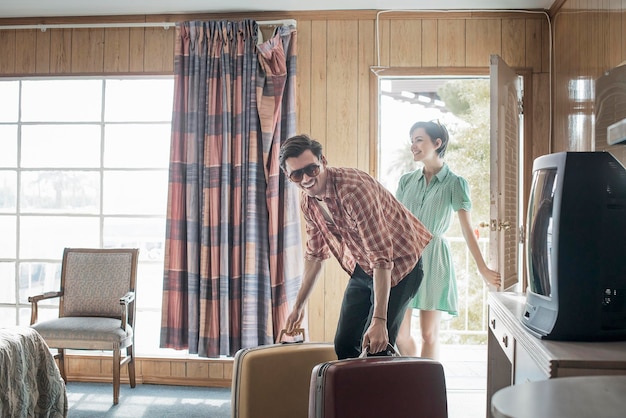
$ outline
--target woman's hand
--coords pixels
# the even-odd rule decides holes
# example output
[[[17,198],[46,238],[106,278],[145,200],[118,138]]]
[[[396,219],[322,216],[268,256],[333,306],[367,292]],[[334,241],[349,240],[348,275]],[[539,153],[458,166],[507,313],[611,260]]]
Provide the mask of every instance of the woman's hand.
[[[490,269],[486,266],[485,266],[481,269],[479,269],[479,271],[486,283],[493,286],[500,287],[502,283],[500,273],[496,271]]]

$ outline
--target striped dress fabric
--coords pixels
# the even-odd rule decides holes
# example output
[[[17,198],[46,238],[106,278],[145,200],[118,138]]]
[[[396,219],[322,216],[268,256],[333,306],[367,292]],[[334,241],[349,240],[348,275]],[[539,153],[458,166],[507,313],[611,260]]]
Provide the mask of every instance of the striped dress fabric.
[[[399,181],[396,196],[429,230],[433,234],[433,238],[424,251],[422,256],[424,277],[417,294],[410,306],[415,309],[443,311],[455,316],[458,314],[458,299],[456,279],[450,248],[444,235],[449,228],[453,213],[459,210],[471,211],[471,203],[469,187],[465,179],[454,174],[445,163],[441,170],[433,177],[428,185],[421,169],[403,175]]]

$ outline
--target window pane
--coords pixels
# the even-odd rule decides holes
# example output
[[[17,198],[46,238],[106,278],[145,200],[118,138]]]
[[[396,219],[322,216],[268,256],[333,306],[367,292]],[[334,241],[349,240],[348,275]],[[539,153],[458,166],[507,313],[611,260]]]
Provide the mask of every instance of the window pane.
[[[150,125],[146,124],[122,124],[120,125],[106,125],[105,130],[104,163],[104,167],[143,168],[167,168],[169,163],[169,154],[171,130],[171,124]]]
[[[99,125],[35,125],[35,126],[22,126],[22,153],[21,158],[22,166],[27,168],[44,167],[91,168],[100,166],[100,147],[101,129]]]
[[[36,121],[41,122],[53,121],[57,122],[70,121],[74,122],[97,121],[101,120],[102,94],[102,80],[60,80],[26,80],[22,82],[22,120],[26,122]]]
[[[17,325],[16,320],[16,310],[15,305],[11,307],[0,307],[0,327],[11,327]],[[26,326],[29,322],[21,324]]]
[[[0,213],[16,213],[17,197],[17,172],[12,170],[0,170]]]
[[[0,216],[0,238],[0,258],[16,258],[16,228],[17,216],[5,216]],[[0,287],[0,288],[4,289],[4,287]]]
[[[21,211],[25,213],[31,212],[99,214],[99,207],[100,173],[88,171],[22,171]]]
[[[19,292],[19,298],[21,303],[27,303],[28,296],[31,296],[60,289],[61,267],[61,263],[22,263],[20,266],[20,272],[19,281],[20,285]]]
[[[19,81],[0,81],[0,98],[3,98],[0,101],[0,122],[15,122],[18,120],[19,100]]]
[[[163,272],[163,263],[147,263],[140,263],[138,268],[137,283],[137,291],[141,294],[142,308],[160,310],[162,305]]]
[[[104,193],[103,201],[105,214],[143,214],[166,215],[166,206],[168,182],[168,175],[166,171],[110,171],[104,173]]]
[[[2,292],[0,292],[0,303],[15,303],[15,262],[0,262],[0,288],[2,288]],[[3,325],[0,321],[0,327]]]
[[[114,218],[108,217],[104,219],[103,236],[103,247],[108,248],[113,247],[140,248],[139,256],[141,260],[158,260],[163,261],[163,247],[165,239],[165,219],[145,218]]]
[[[170,121],[172,116],[174,79],[162,79],[160,80],[106,80],[105,113],[105,121],[109,122],[116,121]]]
[[[21,216],[20,221],[20,257],[24,259],[30,258],[51,259],[61,259],[64,247],[99,247],[99,217],[56,217],[34,216]]]
[[[8,167],[13,168],[17,167],[17,125],[0,125],[0,167]],[[1,104],[4,100],[0,100],[0,106],[2,106]],[[2,97],[2,93],[0,91],[0,97]],[[2,116],[0,112],[0,117]]]

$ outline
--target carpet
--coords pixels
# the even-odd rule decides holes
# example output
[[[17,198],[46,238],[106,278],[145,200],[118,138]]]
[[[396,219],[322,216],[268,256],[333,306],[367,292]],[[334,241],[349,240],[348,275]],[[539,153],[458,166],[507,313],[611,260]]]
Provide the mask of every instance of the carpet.
[[[231,418],[230,388],[212,388],[185,386],[175,386],[144,384],[138,384],[135,388],[131,388],[127,385],[122,385],[120,389],[120,397],[118,405],[113,405],[112,384],[97,383],[69,382],[66,387],[69,407],[68,418],[107,417],[142,418],[172,418],[176,417],[193,418],[197,417],[212,418]]]

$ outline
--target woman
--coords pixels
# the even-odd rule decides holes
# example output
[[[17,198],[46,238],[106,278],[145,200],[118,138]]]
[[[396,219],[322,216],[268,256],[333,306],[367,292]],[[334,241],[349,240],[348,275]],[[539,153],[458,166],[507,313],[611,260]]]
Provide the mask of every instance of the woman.
[[[417,356],[417,344],[410,334],[412,309],[420,309],[420,326],[422,338],[421,357],[438,359],[439,353],[438,335],[441,311],[457,316],[457,285],[449,245],[443,235],[449,228],[453,211],[457,213],[465,241],[481,275],[488,284],[497,286],[501,284],[500,274],[488,268],[479,249],[478,242],[471,226],[471,204],[469,188],[466,180],[452,172],[443,160],[449,139],[448,130],[438,122],[422,122],[414,123],[410,130],[411,149],[414,160],[423,163],[422,168],[402,176],[399,182],[396,197],[412,211],[425,225],[434,236],[422,255],[424,276],[416,296],[407,310],[400,328],[396,343],[401,354],[409,356]]]

